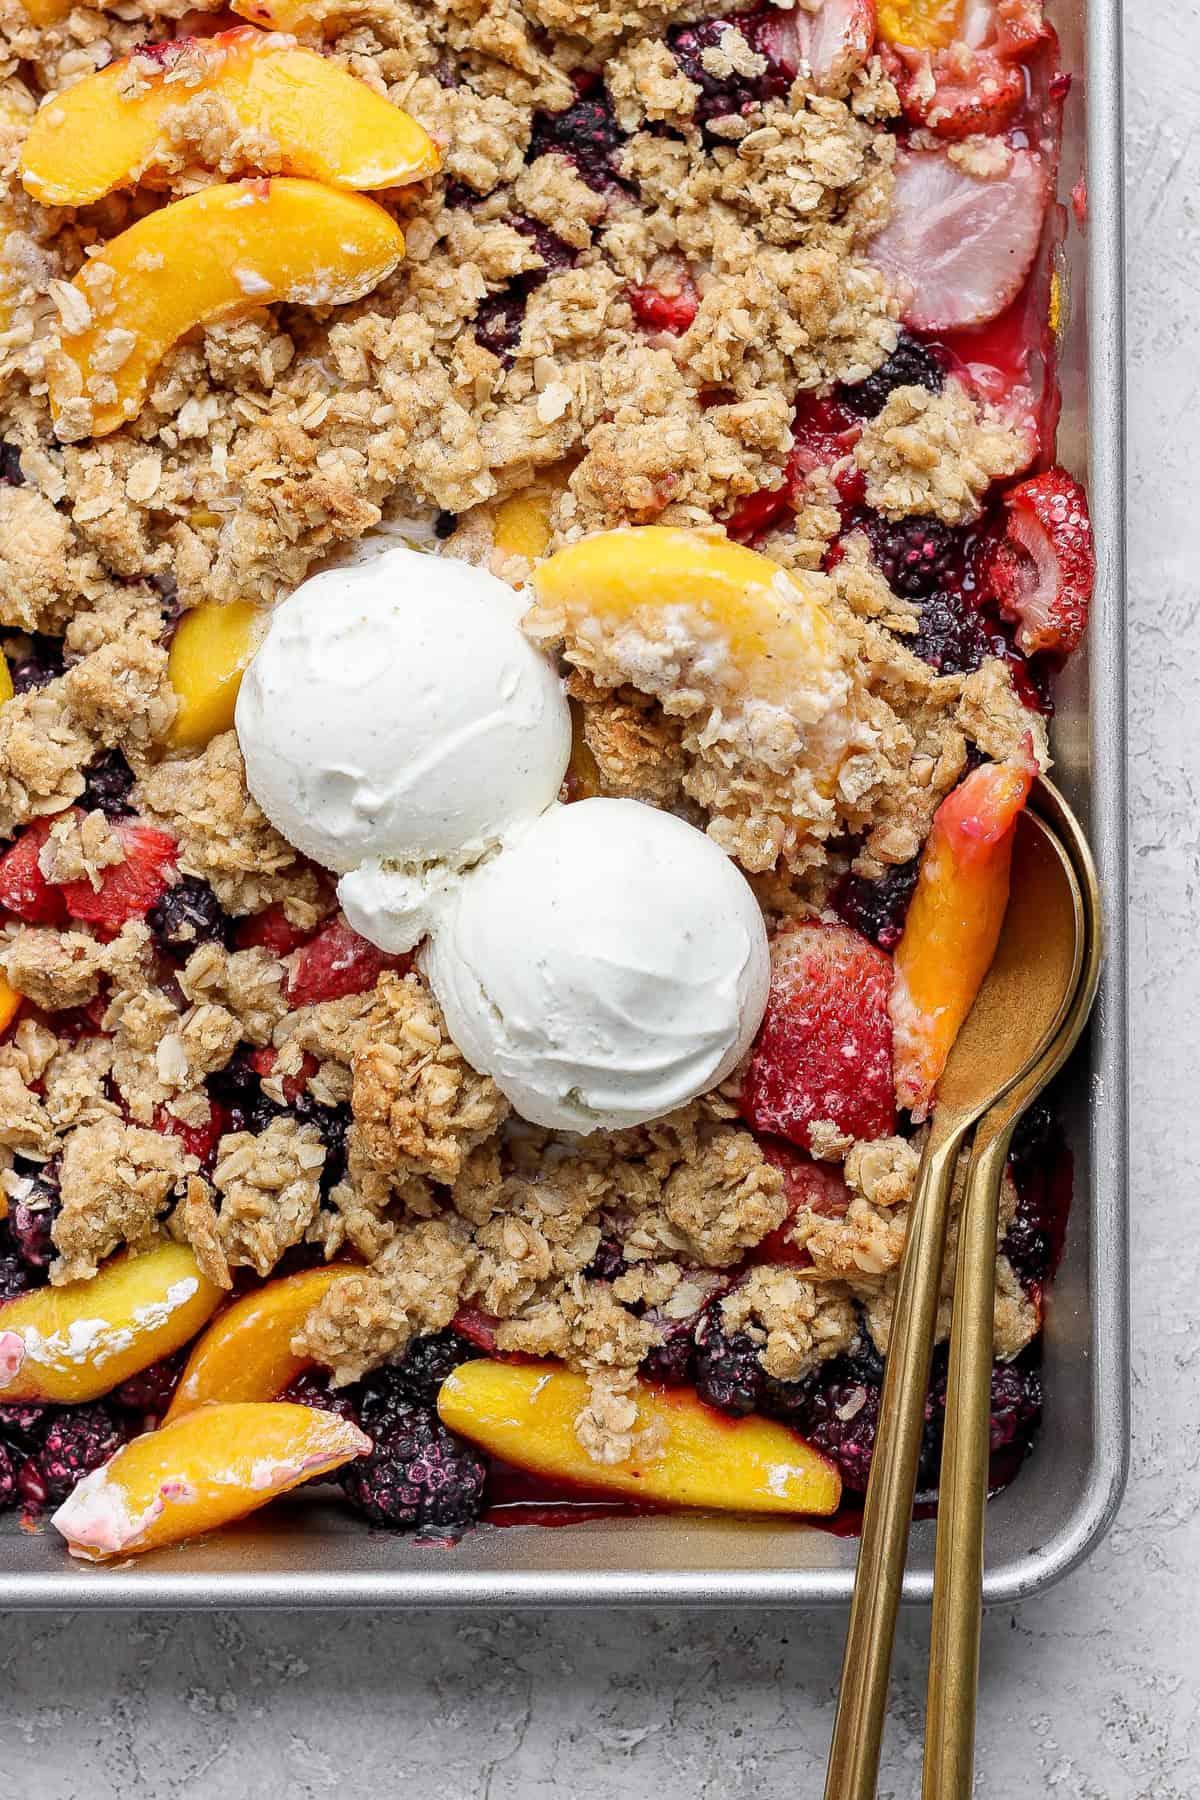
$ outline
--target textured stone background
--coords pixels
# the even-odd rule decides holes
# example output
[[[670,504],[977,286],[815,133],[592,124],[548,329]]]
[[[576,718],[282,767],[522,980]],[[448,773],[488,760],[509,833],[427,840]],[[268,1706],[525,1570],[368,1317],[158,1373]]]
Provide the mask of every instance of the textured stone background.
[[[840,1618],[750,1614],[248,1615],[16,1618],[0,1639],[0,1790],[27,1800],[233,1800],[414,1793],[422,1800],[625,1800],[645,1796],[807,1800],[820,1792],[842,1628]],[[1194,953],[1200,868],[1200,769],[1186,707],[1198,694],[1200,522],[1194,459],[1200,449],[1200,219],[1200,4],[1195,0],[1132,0],[1129,32],[1132,733],[1135,1301],[1135,1474],[1118,1528],[1087,1568],[1040,1602],[987,1619],[978,1793],[1004,1800],[1044,1793],[1084,1800],[1188,1800],[1200,1790],[1200,1442],[1194,1417],[1200,1317],[1195,1281],[1194,1170],[1200,1154],[1195,1072],[1200,1063],[1200,963]],[[920,1788],[921,1630],[907,1620],[898,1657],[900,1692],[881,1791],[888,1800],[916,1800]]]

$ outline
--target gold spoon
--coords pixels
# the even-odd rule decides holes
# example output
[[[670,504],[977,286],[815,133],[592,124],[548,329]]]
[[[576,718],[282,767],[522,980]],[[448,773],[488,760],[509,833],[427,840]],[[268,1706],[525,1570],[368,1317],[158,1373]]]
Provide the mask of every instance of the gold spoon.
[[[1013,885],[995,958],[946,1063],[914,1191],[887,1361],[826,1783],[824,1800],[871,1800],[875,1794],[897,1612],[901,1594],[939,1298],[950,1194],[959,1153],[970,1128],[1032,1068],[1061,1028],[1077,986],[1083,957],[1083,909],[1072,865],[1045,824],[1026,811],[1017,825],[1022,861]],[[1024,847],[1030,837],[1045,837],[1053,853],[1026,860]]]
[[[1036,1065],[984,1117],[977,1128],[960,1220],[938,1513],[924,1768],[923,1800],[969,1800],[972,1790],[984,1561],[984,1518],[987,1499],[995,1270],[999,1195],[1012,1135],[1019,1118],[1063,1066],[1086,1025],[1096,993],[1101,963],[1100,905],[1096,871],[1083,832],[1056,790],[1043,782],[1043,803],[1063,837],[1080,886],[1085,916],[1084,966],[1064,1024]],[[1028,837],[1019,845],[1014,860],[1014,883],[1029,879],[1020,855],[1050,856],[1053,839]]]

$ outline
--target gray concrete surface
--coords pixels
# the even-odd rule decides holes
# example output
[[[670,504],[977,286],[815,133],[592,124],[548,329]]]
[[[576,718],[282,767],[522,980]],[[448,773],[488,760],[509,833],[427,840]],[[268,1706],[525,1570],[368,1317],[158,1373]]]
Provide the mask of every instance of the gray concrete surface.
[[[1200,958],[1196,946],[1200,868],[1200,757],[1193,730],[1200,684],[1200,342],[1194,318],[1200,307],[1200,4],[1193,0],[1129,0],[1133,842],[1135,1322],[1135,1474],[1118,1528],[1088,1568],[1040,1602],[987,1619],[977,1792],[995,1800],[1184,1800],[1200,1790],[1200,1441],[1195,1414],[1200,1343],[1194,1168],[1200,1159]],[[227,1800],[411,1794],[422,1800],[624,1800],[628,1797],[801,1800],[820,1794],[842,1622],[780,1615],[607,1614],[496,1616],[215,1615],[14,1619],[0,1634],[0,1790],[19,1800]],[[906,1621],[898,1659],[899,1697],[881,1791],[890,1800],[916,1800],[923,1673],[920,1627]]]

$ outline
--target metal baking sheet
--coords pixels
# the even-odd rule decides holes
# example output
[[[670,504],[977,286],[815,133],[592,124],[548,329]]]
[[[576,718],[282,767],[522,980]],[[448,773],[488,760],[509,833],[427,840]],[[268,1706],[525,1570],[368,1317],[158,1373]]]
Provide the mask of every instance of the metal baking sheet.
[[[1048,1301],[1045,1331],[1046,1423],[1032,1456],[1013,1485],[989,1507],[985,1595],[992,1604],[1029,1597],[1076,1567],[1103,1536],[1121,1499],[1128,1456],[1127,1230],[1126,1225],[1124,470],[1120,0],[1050,0],[1073,81],[1066,109],[1060,195],[1065,202],[1083,176],[1089,197],[1086,231],[1068,209],[1064,267],[1069,306],[1060,369],[1063,398],[1059,458],[1088,484],[1101,564],[1088,659],[1078,658],[1059,688],[1055,746],[1058,780],[1088,826],[1106,901],[1106,961],[1097,1012],[1068,1089],[1067,1121],[1075,1157],[1076,1189],[1064,1260]],[[266,1521],[106,1570],[70,1563],[55,1532],[22,1530],[11,1514],[0,1525],[0,1607],[122,1607],[640,1603],[812,1605],[848,1600],[857,1542],[798,1522],[679,1515],[599,1521],[568,1527],[482,1528],[449,1552],[365,1528],[331,1505],[298,1502],[274,1507]],[[932,1589],[933,1525],[924,1522],[914,1532],[905,1598],[926,1602]]]

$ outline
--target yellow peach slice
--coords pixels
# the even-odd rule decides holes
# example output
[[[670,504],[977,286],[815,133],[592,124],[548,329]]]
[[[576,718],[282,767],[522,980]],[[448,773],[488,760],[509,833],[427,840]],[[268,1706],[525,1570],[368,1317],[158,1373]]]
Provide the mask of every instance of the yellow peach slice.
[[[23,8],[30,20],[36,25],[43,28],[56,23],[67,16],[72,9],[74,0],[22,0]]]
[[[310,0],[231,0],[231,10],[239,16],[269,30],[291,33],[318,30],[330,23],[339,11],[348,14],[354,10],[354,0],[347,0],[344,9],[333,9],[326,0]]]
[[[14,689],[7,658],[0,652],[0,705],[1,707],[14,697]]]
[[[640,1383],[636,1391],[639,1430],[649,1428],[650,1451],[617,1466],[594,1463],[578,1441],[574,1423],[589,1399],[586,1380],[556,1364],[510,1364],[483,1359],[464,1364],[442,1383],[437,1409],[447,1427],[507,1461],[545,1477],[667,1505],[753,1512],[831,1514],[840,1502],[841,1482],[837,1469],[788,1428],[757,1416],[735,1422],[705,1406],[691,1389],[656,1389]]]
[[[331,1413],[298,1405],[270,1403],[209,1405],[124,1445],[107,1463],[85,1478],[51,1518],[73,1555],[92,1561],[149,1550],[210,1530],[250,1514],[284,1492],[370,1451],[372,1441],[352,1424]]]
[[[268,614],[249,602],[216,603],[207,601],[185,613],[171,642],[167,672],[178,703],[171,729],[171,744],[180,749],[202,749],[214,736],[233,727],[235,706],[242,676],[266,630]]]
[[[839,656],[827,614],[801,574],[792,574],[763,555],[715,534],[680,527],[642,526],[599,533],[562,548],[535,569],[531,582],[542,618],[560,616],[569,635],[585,639],[596,629],[604,636],[618,629],[668,654],[667,637],[684,633],[691,645],[689,666],[674,684],[686,683],[692,666],[703,664],[704,679],[719,690],[750,691],[760,700],[795,706],[798,697],[839,668]]]
[[[0,973],[0,1034],[4,1033],[12,1023],[16,1016],[22,1003],[23,996],[10,986],[6,978]]]
[[[532,562],[543,554],[549,541],[552,494],[546,489],[532,489],[510,496],[497,507],[494,522],[494,547],[504,555],[519,555]]]
[[[167,1413],[167,1423],[211,1401],[264,1401],[274,1399],[310,1361],[293,1354],[290,1343],[310,1310],[339,1278],[356,1271],[354,1265],[341,1264],[303,1272],[269,1282],[223,1311],[194,1346]]]
[[[283,177],[212,186],[149,214],[105,245],[72,282],[88,324],[64,334],[59,352],[50,354],[50,398],[60,437],[105,436],[139,413],[153,371],[171,346],[188,331],[279,301],[310,305],[344,304],[362,297],[395,268],[404,252],[403,233],[384,209],[368,198],[298,178]]]
[[[964,24],[964,0],[877,0],[877,27],[879,37],[887,42],[924,50],[933,50],[947,47],[961,34]]]
[[[922,854],[916,888],[894,956],[895,971],[891,1003],[897,1099],[920,1119],[926,1115],[945,1063],[995,954],[1008,900],[1010,869],[1017,817],[1025,804],[1037,768],[1030,753],[1027,760],[981,765],[940,804]]]
[[[76,207],[91,204],[113,190],[131,186],[169,161],[173,147],[172,121],[200,95],[221,112],[232,132],[254,143],[250,164],[266,173],[302,176],[352,190],[398,186],[435,174],[441,158],[429,134],[413,119],[327,57],[298,47],[292,39],[243,26],[211,37],[191,37],[144,46],[49,98],[39,109],[23,146],[20,167],[25,189],[40,203]]]
[[[96,1399],[159,1359],[181,1348],[210,1319],[223,1293],[202,1274],[189,1247],[166,1242],[142,1255],[115,1256],[90,1280],[33,1290],[0,1306],[0,1402],[78,1402]]]

